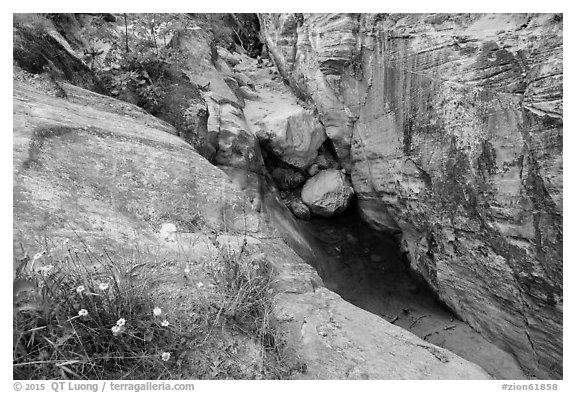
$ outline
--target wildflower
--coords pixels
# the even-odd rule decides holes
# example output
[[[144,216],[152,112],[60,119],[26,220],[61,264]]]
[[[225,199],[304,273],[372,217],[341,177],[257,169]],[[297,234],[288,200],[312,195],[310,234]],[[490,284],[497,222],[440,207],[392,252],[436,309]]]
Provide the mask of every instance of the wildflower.
[[[170,352],[163,352],[161,356],[162,360],[166,362],[167,361],[169,360],[171,355],[170,356]]]
[[[55,267],[52,265],[48,265],[44,266],[40,269],[42,273],[44,276],[48,275],[49,271],[53,269]]]
[[[112,327],[111,330],[115,336],[121,333],[122,329],[123,328],[117,325],[116,325]]]
[[[123,318],[120,318],[116,323],[117,326],[120,327],[124,326],[126,322],[127,321]]]
[[[166,320],[165,320],[160,324],[164,327],[165,327],[169,326],[169,322]]]
[[[81,309],[78,313],[79,316],[86,316],[88,315],[88,311],[85,309]]]
[[[161,308],[157,307],[156,306],[153,310],[153,312],[154,316],[158,316],[161,315],[162,311]]]
[[[201,282],[200,282],[196,284],[198,288],[201,288],[205,285]]]
[[[33,261],[35,261],[40,258],[42,257],[43,253],[36,253],[33,258]]]
[[[191,268],[187,267],[184,269],[184,272],[187,276],[190,272],[190,269]]]
[[[82,285],[81,285],[76,288],[76,292],[80,294],[85,291],[85,287]]]
[[[99,289],[103,291],[107,290],[109,288],[109,284],[107,283],[100,283],[99,285]]]

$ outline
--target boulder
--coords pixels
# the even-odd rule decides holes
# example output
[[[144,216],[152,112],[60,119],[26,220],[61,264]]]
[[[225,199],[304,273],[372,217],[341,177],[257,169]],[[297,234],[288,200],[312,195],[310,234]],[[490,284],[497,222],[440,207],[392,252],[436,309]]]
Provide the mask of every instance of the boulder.
[[[294,189],[298,187],[304,183],[306,179],[304,175],[296,169],[288,168],[276,168],[272,170],[271,175],[280,190],[285,190]]]
[[[317,151],[325,140],[326,136],[322,124],[316,119],[311,111],[300,107],[290,108],[291,113],[286,113],[282,110],[277,110],[260,120],[257,124],[256,134],[261,143],[267,143],[269,147],[282,161],[298,168],[304,169],[311,165],[314,161],[317,155]]]
[[[283,202],[296,217],[300,219],[306,220],[310,220],[310,210],[306,204],[302,201],[301,196],[301,190],[297,189],[298,190],[280,191],[280,195]]]
[[[289,201],[288,200],[287,205],[291,212],[298,218],[304,220],[309,220],[311,215],[310,210],[306,204],[300,199],[293,199]]]
[[[302,201],[309,207],[312,214],[328,217],[343,211],[348,207],[354,194],[354,191],[346,177],[341,171],[333,169],[321,171],[315,176],[307,180],[302,191]]]
[[[315,163],[316,164],[313,164],[308,168],[307,172],[310,177],[314,176],[320,171],[319,166]]]

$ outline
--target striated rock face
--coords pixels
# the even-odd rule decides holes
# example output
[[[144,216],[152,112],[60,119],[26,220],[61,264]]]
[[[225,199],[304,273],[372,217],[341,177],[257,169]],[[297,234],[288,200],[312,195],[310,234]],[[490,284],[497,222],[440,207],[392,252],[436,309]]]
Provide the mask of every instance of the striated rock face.
[[[216,150],[213,162],[219,165],[247,170],[257,173],[263,173],[264,164],[257,139],[251,131],[245,119],[243,111],[245,103],[244,99],[249,98],[243,89],[249,82],[246,76],[235,72],[231,67],[239,64],[241,59],[222,49],[214,53],[211,47],[207,33],[202,30],[193,30],[185,32],[181,32],[172,39],[171,43],[174,47],[182,50],[189,54],[189,59],[184,66],[184,71],[192,81],[201,86],[209,86],[204,94],[207,103],[209,115],[206,126],[209,140],[213,141]]]
[[[333,169],[321,171],[316,175],[306,181],[302,190],[302,200],[310,209],[311,213],[322,216],[328,217],[343,211],[348,207],[354,194],[354,191],[346,177],[341,171]]]
[[[449,307],[495,343],[514,353],[528,372],[540,378],[562,377],[562,130],[563,28],[561,15],[484,15],[312,14],[259,15],[269,52],[297,95],[313,101],[341,163],[350,170],[361,213],[376,228],[401,235],[412,268],[422,276]]]

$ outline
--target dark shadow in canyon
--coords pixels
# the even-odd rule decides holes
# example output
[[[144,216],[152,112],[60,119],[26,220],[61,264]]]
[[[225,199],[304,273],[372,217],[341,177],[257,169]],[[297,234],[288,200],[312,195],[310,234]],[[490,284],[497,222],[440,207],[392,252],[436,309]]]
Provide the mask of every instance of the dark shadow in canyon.
[[[314,217],[309,221],[298,220],[283,203],[278,191],[269,175],[265,177],[241,169],[221,168],[252,198],[260,198],[266,216],[285,241],[302,259],[315,268],[327,288],[340,295],[343,299],[396,325],[435,345],[445,348],[465,359],[479,365],[496,379],[527,379],[515,357],[485,339],[465,322],[460,320],[438,300],[437,296],[422,282],[412,275],[395,239],[368,226],[361,218],[354,203],[344,212],[329,218]]]
[[[525,375],[514,357],[488,341],[466,323],[458,319],[419,278],[412,274],[396,240],[392,237],[371,228],[360,217],[354,205],[343,213],[329,218],[314,217],[309,221],[296,220],[288,211],[289,216],[267,203],[268,210],[275,210],[276,221],[284,220],[279,226],[285,231],[291,232],[288,244],[304,259],[316,269],[327,288],[340,295],[343,299],[392,323],[407,330],[431,343],[447,349],[460,356],[481,366],[496,379],[526,379]],[[272,197],[268,196],[264,199],[269,201]]]

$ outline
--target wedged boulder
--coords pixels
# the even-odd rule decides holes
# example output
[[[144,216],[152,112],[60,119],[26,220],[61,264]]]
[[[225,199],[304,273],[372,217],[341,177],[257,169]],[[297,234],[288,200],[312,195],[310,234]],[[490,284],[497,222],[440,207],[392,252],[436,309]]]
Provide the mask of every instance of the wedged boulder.
[[[315,176],[307,180],[302,190],[302,200],[310,209],[311,213],[316,215],[328,217],[343,211],[348,207],[354,195],[354,191],[346,177],[342,171],[332,169],[321,171]]]
[[[289,108],[290,113],[286,113],[282,108],[278,108],[275,112],[268,115],[256,123],[256,134],[261,143],[266,143],[273,152],[283,161],[298,168],[304,169],[313,163],[317,155],[317,151],[325,140],[326,136],[324,129],[321,123],[316,119],[311,111],[300,107]]]
[[[306,179],[304,175],[296,169],[288,168],[276,168],[272,170],[271,175],[280,190],[286,190],[293,189],[298,187],[304,183]]]
[[[310,177],[314,176],[320,171],[319,166],[315,163],[314,162],[307,170],[307,172]]]

